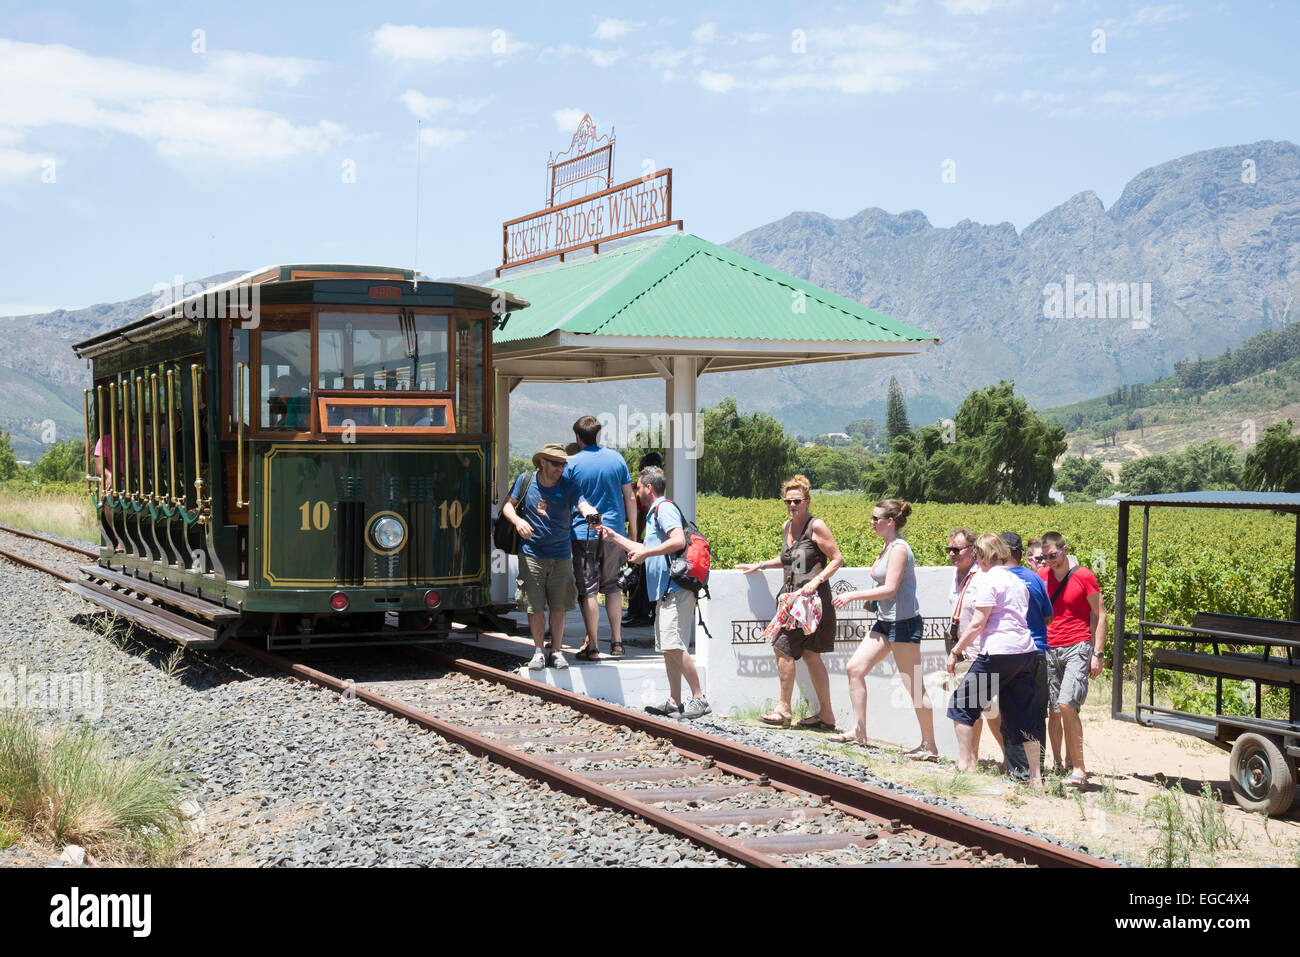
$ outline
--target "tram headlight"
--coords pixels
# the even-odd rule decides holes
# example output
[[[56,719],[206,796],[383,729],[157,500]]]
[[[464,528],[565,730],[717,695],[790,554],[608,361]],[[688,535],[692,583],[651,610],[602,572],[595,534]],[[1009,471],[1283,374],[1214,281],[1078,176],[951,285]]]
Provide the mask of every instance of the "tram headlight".
[[[377,548],[385,552],[391,552],[401,547],[406,537],[406,531],[402,522],[391,516],[384,516],[375,521],[371,528],[371,536]]]

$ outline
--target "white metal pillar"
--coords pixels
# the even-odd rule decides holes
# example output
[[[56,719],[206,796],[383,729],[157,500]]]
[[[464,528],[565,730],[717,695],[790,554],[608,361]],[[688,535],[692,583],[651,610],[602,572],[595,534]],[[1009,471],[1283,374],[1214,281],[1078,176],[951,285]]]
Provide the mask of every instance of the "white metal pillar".
[[[493,519],[510,492],[509,480],[510,418],[509,411],[511,390],[521,381],[516,377],[498,376],[496,381],[494,414],[495,418],[496,442],[494,450],[496,483],[494,498]],[[496,602],[507,602],[513,593],[509,575],[508,562],[501,560],[505,557],[492,548],[491,583],[492,600]]]
[[[669,495],[690,519],[695,520],[697,487],[696,460],[698,451],[696,421],[696,372],[698,367],[696,358],[678,356],[671,359],[671,377],[666,380],[666,410],[668,414],[668,433],[666,437],[666,476]]]

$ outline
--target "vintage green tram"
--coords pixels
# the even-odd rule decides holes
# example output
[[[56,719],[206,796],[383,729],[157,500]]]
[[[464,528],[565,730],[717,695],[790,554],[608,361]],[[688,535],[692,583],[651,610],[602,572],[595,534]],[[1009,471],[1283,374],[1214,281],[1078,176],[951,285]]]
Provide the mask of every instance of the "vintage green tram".
[[[273,647],[433,640],[446,635],[454,617],[490,607],[493,396],[491,336],[495,321],[528,303],[497,290],[455,283],[419,281],[410,269],[352,265],[284,265],[257,270],[228,283],[162,305],[138,320],[75,345],[74,350],[92,364],[93,385],[85,394],[87,480],[101,528],[100,559],[83,569],[88,579],[65,587],[112,611],[187,645],[213,648],[230,636],[265,639]]]

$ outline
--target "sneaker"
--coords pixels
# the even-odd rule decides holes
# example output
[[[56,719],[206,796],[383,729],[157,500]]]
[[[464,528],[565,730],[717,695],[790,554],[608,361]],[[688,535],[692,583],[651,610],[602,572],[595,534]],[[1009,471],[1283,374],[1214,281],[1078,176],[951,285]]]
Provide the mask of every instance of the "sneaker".
[[[711,709],[707,702],[704,698],[692,698],[688,700],[682,713],[682,717],[688,720],[694,720],[707,714],[711,713]]]
[[[545,651],[538,649],[529,661],[528,668],[533,671],[540,671],[546,668],[547,664]]]
[[[555,651],[553,657],[553,662],[551,666],[558,670],[566,670],[569,668],[569,664],[563,652],[561,651]]]
[[[684,713],[683,705],[673,703],[671,699],[667,699],[662,705],[656,706],[648,706],[644,709],[647,713],[658,716],[667,717],[678,717]]]

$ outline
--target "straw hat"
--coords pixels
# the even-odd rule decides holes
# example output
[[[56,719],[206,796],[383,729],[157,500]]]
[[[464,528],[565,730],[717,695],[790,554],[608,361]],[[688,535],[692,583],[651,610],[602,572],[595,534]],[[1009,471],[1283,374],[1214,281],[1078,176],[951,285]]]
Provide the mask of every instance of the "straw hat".
[[[532,458],[532,463],[535,468],[540,468],[540,459],[544,458],[552,460],[566,465],[568,460],[563,446],[558,443],[548,443],[539,451],[534,454]]]

